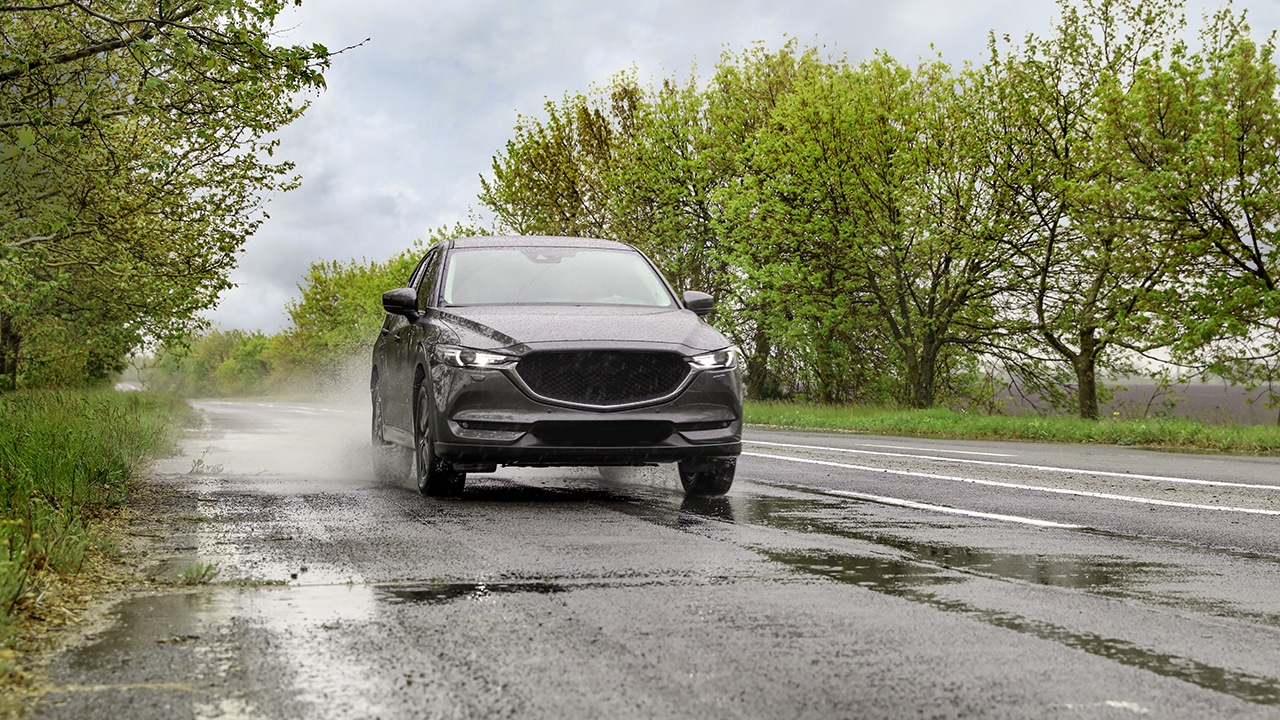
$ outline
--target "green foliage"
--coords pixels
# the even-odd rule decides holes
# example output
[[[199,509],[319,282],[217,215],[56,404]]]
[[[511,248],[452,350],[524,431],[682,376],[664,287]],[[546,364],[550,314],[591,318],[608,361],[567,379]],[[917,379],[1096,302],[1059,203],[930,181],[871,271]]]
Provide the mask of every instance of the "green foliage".
[[[1216,13],[1201,30],[1201,53],[1191,53],[1179,46],[1166,58],[1155,58],[1140,65],[1128,102],[1114,115],[1112,131],[1135,149],[1130,157],[1139,186],[1152,210],[1183,245],[1194,266],[1162,300],[1154,320],[1172,339],[1172,353],[1183,361],[1242,384],[1267,387],[1272,404],[1280,398],[1274,390],[1280,364],[1280,155],[1280,104],[1273,35],[1261,44],[1252,40],[1242,19],[1225,10]]]
[[[0,8],[0,187],[0,377],[0,388],[65,384],[70,377],[105,377],[141,340],[176,338],[201,325],[199,313],[213,305],[242,246],[260,224],[262,197],[295,186],[289,163],[271,159],[277,142],[271,135],[303,112],[300,92],[321,88],[329,54],[323,46],[277,46],[272,41],[273,25],[288,3],[284,0],[183,1],[150,5],[121,0],[93,3],[10,3]]]
[[[23,391],[0,396],[0,525],[0,632],[25,602],[38,595],[52,575],[76,571],[93,544],[88,522],[123,499],[129,482],[150,459],[172,448],[170,424],[184,409],[170,399],[146,393],[47,391]]]
[[[544,107],[546,121],[521,116],[515,128],[515,138],[508,142],[504,153],[495,157],[492,164],[494,179],[481,178],[482,188],[480,200],[497,213],[502,223],[521,234],[534,234],[603,237],[610,233],[606,208],[612,189],[605,180],[621,133],[628,129],[626,113],[633,109],[622,87],[626,80],[615,79],[612,108],[601,102],[600,96],[566,95],[559,104],[548,101]],[[610,114],[625,113],[620,119]]]
[[[385,315],[381,305],[381,296],[383,292],[406,284],[423,252],[419,244],[383,262],[365,260],[345,262],[314,262],[300,285],[301,297],[288,303],[288,309],[291,325],[285,336],[288,347],[301,349],[304,355],[291,359],[298,366],[330,366],[341,361],[350,355],[371,348]]]
[[[746,422],[770,426],[956,439],[999,440],[1017,440],[1138,446],[1177,450],[1259,455],[1280,455],[1280,428],[1269,426],[1214,426],[1176,418],[1107,419],[1100,422],[1065,416],[1040,416],[1018,417],[956,412],[948,409],[904,410],[890,407],[817,405],[791,402],[752,402],[745,404],[744,413]]]
[[[1280,250],[1280,106],[1273,42],[1253,43],[1241,18],[1228,8],[1206,21],[1198,53],[1184,43],[1180,0],[1060,0],[1061,16],[1049,36],[1001,44],[993,37],[987,63],[957,71],[937,59],[909,69],[884,54],[856,65],[790,41],[774,52],[759,45],[723,54],[710,81],[666,79],[644,88],[632,73],[545,107],[546,119],[522,118],[480,195],[505,231],[598,235],[628,241],[647,251],[680,289],[709,289],[721,299],[715,321],[745,352],[748,393],[753,398],[796,397],[826,402],[895,402],[923,409],[941,401],[971,402],[973,389],[1003,384],[1091,419],[1110,392],[1098,377],[1141,374],[1152,356],[1255,386],[1280,386],[1280,295],[1275,282]]]
[[[1126,111],[1136,79],[1134,68],[1166,56],[1181,27],[1177,2],[1088,1],[1062,6],[1062,16],[1051,38],[1028,37],[1022,47],[1000,53],[992,41],[992,56],[983,73],[992,122],[984,143],[998,159],[998,181],[1013,191],[1017,233],[1005,238],[1013,256],[1004,270],[1010,279],[1006,315],[999,319],[1006,343],[997,350],[1018,355],[1017,368],[1026,371],[1053,364],[1074,376],[1076,408],[1081,418],[1097,418],[1099,401],[1097,374],[1103,369],[1118,374],[1133,372],[1132,356],[1169,345],[1171,337],[1153,331],[1150,316],[1161,294],[1189,267],[1191,259],[1172,228],[1152,212],[1132,162],[1133,149],[1121,134],[1110,132],[1113,116]],[[1049,375],[1031,372],[1031,381],[1044,386]]]
[[[158,356],[143,378],[149,388],[188,397],[245,396],[259,395],[267,390],[272,368],[267,356],[273,341],[261,333],[238,330],[226,331],[215,330],[192,340],[172,343],[161,348]]]
[[[433,230],[426,239],[384,261],[320,261],[312,263],[299,285],[300,296],[287,302],[290,325],[280,334],[269,336],[256,332],[215,330],[164,344],[141,377],[148,387],[187,397],[253,396],[271,392],[343,389],[353,371],[362,378],[367,374],[369,354],[386,314],[380,302],[383,291],[405,286],[427,246],[448,238],[484,234],[476,229],[458,224]]]
[[[278,379],[309,377],[328,388],[342,382],[354,364],[361,377],[367,375],[369,354],[385,317],[381,301],[382,292],[405,286],[427,247],[445,239],[482,234],[478,229],[458,224],[433,230],[426,239],[384,261],[317,262],[312,264],[299,287],[301,295],[287,304],[291,325],[274,339],[266,355]]]
[[[788,300],[772,306],[786,311],[773,337],[793,337],[799,347],[809,348],[807,365],[815,370],[816,397],[826,402],[851,399],[849,388],[869,388],[875,376],[892,379],[897,387],[885,395],[918,407],[932,406],[949,356],[973,338],[973,328],[1000,287],[994,272],[1004,255],[996,242],[998,219],[988,207],[999,195],[981,173],[965,86],[952,79],[946,65],[928,62],[913,72],[883,55],[853,68],[842,61],[818,63],[811,53],[799,65],[791,92],[781,98],[750,148],[744,181],[725,202],[739,241],[734,245],[739,266],[761,291]]]
[[[195,585],[204,585],[212,583],[221,572],[216,565],[209,563],[194,563],[183,568],[176,579],[178,584],[190,586]]]

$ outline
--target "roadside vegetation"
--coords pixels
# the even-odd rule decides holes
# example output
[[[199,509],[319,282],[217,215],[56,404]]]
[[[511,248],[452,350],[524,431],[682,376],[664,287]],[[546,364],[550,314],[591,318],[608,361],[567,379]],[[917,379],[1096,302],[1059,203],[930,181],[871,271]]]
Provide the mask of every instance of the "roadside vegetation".
[[[1044,442],[1106,444],[1194,452],[1217,452],[1248,455],[1280,455],[1280,426],[1235,426],[1213,425],[1172,417],[1127,418],[1115,416],[1096,421],[1064,415],[1010,416],[958,411],[942,408],[919,410],[865,406],[833,406],[777,401],[747,402],[744,413],[746,422],[774,428],[976,440],[1015,440]]]
[[[125,500],[130,482],[150,458],[170,447],[169,424],[186,406],[149,393],[116,393],[104,388],[141,346],[189,337],[208,326],[200,314],[215,305],[244,244],[262,223],[265,198],[297,186],[292,164],[275,156],[278,131],[297,118],[321,89],[332,53],[321,45],[280,45],[277,22],[292,4],[287,0],[177,0],[160,3],[109,0],[57,3],[17,0],[0,6],[0,344],[0,643],[8,643],[17,617],[46,617],[60,578],[76,573],[104,544],[97,521]],[[228,371],[227,388],[234,386],[236,372]]]
[[[151,393],[119,393],[109,390],[35,390],[0,394],[0,643],[8,639],[13,618],[52,603],[60,577],[78,572],[88,556],[109,549],[112,540],[101,536],[93,523],[116,509],[125,500],[129,485],[150,460],[173,448],[175,424],[188,416],[189,410],[180,400]]]
[[[187,397],[236,397],[288,393],[310,393],[346,389],[353,379],[366,377],[372,344],[385,317],[380,295],[385,291],[405,284],[428,245],[443,238],[479,234],[484,231],[459,225],[435,230],[388,260],[315,261],[299,284],[300,296],[286,304],[290,324],[285,331],[271,335],[237,330],[214,330],[173,340],[163,345],[157,353],[134,357],[132,370],[148,388],[171,392]]]
[[[1045,36],[991,37],[985,61],[956,68],[936,56],[909,65],[885,54],[855,60],[797,43],[725,52],[710,74],[645,79],[625,71],[605,84],[546,103],[541,113],[523,116],[483,182],[480,200],[504,229],[520,233],[577,234],[627,240],[648,252],[680,289],[706,289],[721,301],[714,321],[744,352],[751,397],[912,407],[971,406],[1003,393],[1034,397],[1087,420],[1099,418],[1109,390],[1102,379],[1179,369],[1265,389],[1275,383],[1280,355],[1280,192],[1280,114],[1273,34],[1260,42],[1233,7],[1187,23],[1177,0],[1062,0],[1054,27]]]
[[[18,0],[0,5],[0,281],[0,391],[101,381],[123,368],[126,355],[145,343],[176,339],[203,329],[202,312],[214,306],[244,245],[263,222],[265,198],[298,186],[291,163],[276,156],[277,131],[301,115],[311,94],[321,91],[332,53],[320,45],[280,45],[277,25],[290,0],[183,0],[144,4],[129,0],[47,3]]]
[[[646,78],[629,71],[522,116],[483,180],[478,202],[491,217],[489,226],[440,228],[424,241],[471,233],[586,235],[628,241],[651,255],[677,288],[710,291],[720,302],[712,321],[742,349],[750,398],[830,405],[1000,409],[997,397],[1025,398],[1039,412],[1105,420],[1114,377],[1145,378],[1160,388],[1207,378],[1236,385],[1271,408],[1280,400],[1280,222],[1280,82],[1272,34],[1253,32],[1233,7],[1188,22],[1177,0],[1061,0],[1059,18],[1046,36],[991,37],[986,59],[957,68],[936,57],[908,65],[883,53],[857,61],[798,43],[727,50],[708,74]],[[378,293],[403,283],[421,247],[386,261],[315,262],[289,308],[290,326],[276,336],[216,333],[167,344],[154,364],[158,383],[188,392],[238,394],[333,378],[345,366],[361,370],[381,319]]]

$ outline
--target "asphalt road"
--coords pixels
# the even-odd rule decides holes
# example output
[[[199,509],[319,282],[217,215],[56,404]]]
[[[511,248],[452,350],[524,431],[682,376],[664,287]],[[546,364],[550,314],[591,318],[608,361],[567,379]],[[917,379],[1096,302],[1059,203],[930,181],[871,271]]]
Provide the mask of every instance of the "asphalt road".
[[[210,584],[164,586],[109,606],[96,629],[46,667],[51,689],[28,708],[33,718],[490,718],[971,718],[1280,718],[1280,460],[1165,454],[1126,449],[751,431],[734,489],[725,499],[685,500],[672,467],[631,470],[606,480],[592,469],[508,470],[470,477],[462,499],[424,500],[410,483],[379,484],[366,467],[367,411],[306,403],[198,403],[206,424],[187,439],[185,456],[161,463],[152,492],[144,493],[126,557],[161,580],[218,573]]]

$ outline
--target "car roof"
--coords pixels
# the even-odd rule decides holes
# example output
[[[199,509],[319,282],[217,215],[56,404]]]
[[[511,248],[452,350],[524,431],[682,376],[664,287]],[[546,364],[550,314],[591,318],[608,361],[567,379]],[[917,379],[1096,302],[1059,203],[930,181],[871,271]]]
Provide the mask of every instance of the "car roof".
[[[564,247],[627,250],[635,250],[632,246],[625,243],[599,239],[555,236],[475,236],[454,239],[450,241],[453,248],[516,247]]]

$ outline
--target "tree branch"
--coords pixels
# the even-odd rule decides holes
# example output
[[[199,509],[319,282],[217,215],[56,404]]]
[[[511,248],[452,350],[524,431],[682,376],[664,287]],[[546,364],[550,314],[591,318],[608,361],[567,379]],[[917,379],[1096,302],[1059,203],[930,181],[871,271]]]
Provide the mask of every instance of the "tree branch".
[[[102,53],[114,51],[154,38],[159,32],[162,25],[175,23],[192,16],[204,9],[203,4],[198,4],[178,13],[172,17],[141,20],[131,22],[147,23],[148,27],[141,32],[124,37],[95,42],[75,50],[13,66],[0,73],[0,82],[13,80],[28,74],[33,70],[73,62]],[[77,7],[81,7],[78,3],[74,3]]]

